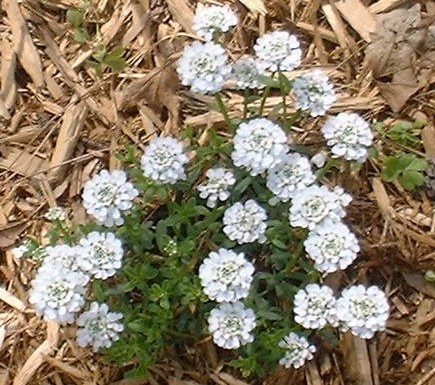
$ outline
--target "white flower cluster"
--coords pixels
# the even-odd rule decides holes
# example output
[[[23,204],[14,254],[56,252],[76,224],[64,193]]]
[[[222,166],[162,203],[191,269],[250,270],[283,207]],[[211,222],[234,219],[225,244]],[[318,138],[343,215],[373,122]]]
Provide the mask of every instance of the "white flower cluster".
[[[57,206],[51,208],[44,214],[44,218],[45,218],[50,221],[57,221],[55,220],[61,221],[65,221],[68,217],[66,210],[64,208]]]
[[[231,76],[231,67],[228,63],[228,55],[222,46],[211,42],[203,43],[195,42],[185,48],[182,56],[178,64],[177,71],[183,85],[190,86],[193,92],[203,93],[202,94],[219,92],[222,88],[225,81]]]
[[[256,88],[265,87],[258,78],[267,70],[272,72],[292,70],[300,64],[302,53],[298,39],[286,31],[275,31],[267,33],[258,38],[254,47],[255,57],[244,57],[230,64],[228,59],[228,55],[223,46],[211,41],[217,41],[219,37],[237,24],[238,19],[235,13],[226,5],[204,5],[199,3],[193,21],[193,29],[198,36],[205,39],[206,43],[195,42],[185,48],[178,63],[177,71],[183,85],[191,87],[192,91],[204,94],[220,92],[226,80],[231,77],[235,80],[237,89]]]
[[[137,197],[139,193],[131,183],[127,182],[127,176],[124,171],[118,170],[111,172],[103,170],[85,183],[84,189],[82,194],[83,204],[88,214],[92,215],[98,223],[108,227],[115,226],[119,226],[123,224],[124,220],[121,213],[128,210],[133,206],[133,199]]]
[[[259,80],[259,76],[264,74],[264,71],[260,67],[257,61],[250,57],[238,59],[233,65],[232,70],[232,78],[236,81],[236,85],[237,89],[260,89],[265,87]]]
[[[316,70],[297,77],[294,81],[293,91],[295,95],[297,107],[304,111],[308,111],[312,117],[323,116],[336,100],[334,88],[330,82],[328,76],[319,70]]]
[[[251,308],[247,308],[240,302],[235,302],[233,303],[223,303],[211,311],[208,318],[209,330],[212,334],[214,343],[219,346],[226,349],[236,349],[253,341],[254,338],[251,332],[256,326],[256,318],[254,313]]]
[[[91,345],[94,352],[96,352],[102,348],[107,348],[111,346],[113,342],[119,340],[119,334],[124,330],[124,326],[120,321],[123,317],[122,313],[109,312],[109,307],[105,304],[99,304],[96,302],[92,302],[88,311],[83,312],[77,320],[77,324],[79,328],[77,331],[77,343],[79,346],[84,347]]]
[[[224,212],[223,222],[224,226],[223,230],[229,239],[237,241],[237,243],[242,244],[257,241],[260,243],[264,243],[266,239],[265,234],[267,226],[266,222],[267,218],[266,212],[256,201],[249,199],[243,204],[240,202],[235,203]]]
[[[227,6],[218,6],[214,5],[206,6],[199,2],[193,21],[193,29],[197,34],[199,36],[209,41],[213,39],[214,35],[226,32],[238,23],[238,19],[234,12]]]
[[[266,34],[258,38],[254,46],[254,50],[259,64],[262,69],[274,72],[279,70],[282,71],[288,71],[293,69],[300,65],[302,53],[299,42],[296,36],[290,34],[286,31],[275,31]]]
[[[362,163],[367,159],[368,153],[368,148],[372,145],[373,137],[369,124],[356,113],[342,112],[336,116],[328,119],[322,129],[322,133],[327,143],[327,145],[331,147],[332,156],[336,158],[341,157],[347,160],[353,160]]]
[[[184,169],[184,165],[188,162],[187,156],[184,152],[183,144],[178,139],[171,137],[165,137],[161,136],[151,140],[145,150],[141,158],[141,165],[145,176],[157,182],[162,183],[174,184],[179,180],[184,180],[186,177]]]
[[[299,191],[293,198],[289,215],[290,225],[298,227],[304,227],[312,230],[324,220],[339,220],[346,215],[344,208],[351,202],[351,196],[345,193],[341,188],[337,187],[331,190],[324,186],[312,185],[303,190]]]
[[[113,276],[122,265],[123,251],[121,241],[112,233],[101,233],[94,231],[81,239],[77,245],[73,246],[64,244],[44,247],[45,256],[31,285],[29,296],[29,302],[34,305],[37,314],[44,317],[44,319],[54,321],[62,324],[66,323],[71,324],[76,320],[78,314],[82,309],[86,300],[87,285],[92,278],[103,279]],[[94,351],[102,347],[108,347],[117,337],[117,333],[122,331],[122,325],[116,322],[123,317],[116,313],[108,313],[107,305],[100,305],[93,303],[90,310],[82,314],[77,320],[77,324],[84,327],[79,330],[77,335],[79,346],[85,346],[92,343]]]
[[[283,357],[279,360],[279,364],[287,368],[292,367],[296,369],[304,365],[306,361],[311,360],[316,350],[315,346],[310,344],[305,337],[297,335],[298,334],[292,332],[285,336],[283,340],[279,342],[279,347],[285,349],[285,353]]]
[[[297,153],[291,153],[284,156],[279,164],[269,169],[267,173],[267,180],[266,184],[269,190],[272,191],[276,198],[285,203],[297,193],[304,190],[315,181],[315,177],[312,172],[310,164],[307,158]]]
[[[335,221],[324,221],[309,232],[308,236],[304,243],[305,250],[310,258],[315,262],[314,267],[319,271],[323,273],[330,273],[339,270],[344,270],[355,260],[360,249],[355,235],[349,229],[346,225],[341,222]]]
[[[332,289],[325,285],[309,284],[305,288],[298,291],[294,300],[294,305],[295,321],[308,329],[320,329],[329,324],[334,327],[339,326],[342,331],[350,330],[353,334],[362,338],[372,338],[376,331],[381,331],[385,329],[387,320],[389,315],[389,306],[385,294],[378,287],[374,286],[366,288],[362,285],[352,286],[342,291],[341,295],[337,300],[333,294]]]
[[[204,292],[211,300],[218,302],[234,302],[247,297],[252,281],[252,276],[254,272],[254,266],[250,262],[246,260],[243,253],[238,254],[230,250],[221,248],[216,252],[210,252],[208,257],[204,260],[199,268],[199,275]]]
[[[368,339],[372,338],[375,332],[385,330],[387,320],[389,316],[389,307],[385,293],[376,286],[371,286],[366,288],[362,285],[356,285],[343,290],[341,296],[337,301],[337,316],[340,322],[341,328],[344,331],[350,330],[353,334],[362,338]]]
[[[321,286],[317,284],[308,284],[305,288],[298,291],[295,296],[294,301],[294,305],[295,321],[308,329],[321,329],[327,325],[337,326],[338,322],[336,312],[336,301],[332,289],[327,286]]]
[[[268,119],[264,118],[256,118],[245,123],[241,123],[237,129],[233,139],[234,149],[231,155],[233,162],[236,167],[241,167],[246,168],[251,175],[254,176],[261,174],[280,163],[285,155],[288,151],[287,138],[285,133],[279,126]]]
[[[207,206],[211,208],[215,208],[218,200],[222,202],[227,200],[230,196],[229,188],[235,184],[236,180],[233,172],[229,169],[219,167],[209,169],[206,173],[208,179],[207,183],[203,183],[197,187],[200,192],[199,196],[203,199],[207,199]]]

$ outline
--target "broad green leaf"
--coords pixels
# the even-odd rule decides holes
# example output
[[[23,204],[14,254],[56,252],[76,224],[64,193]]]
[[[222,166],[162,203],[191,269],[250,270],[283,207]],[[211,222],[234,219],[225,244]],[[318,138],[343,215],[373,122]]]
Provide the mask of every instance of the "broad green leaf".
[[[425,178],[423,174],[417,171],[405,171],[400,177],[399,175],[399,180],[405,189],[409,190],[413,190],[417,187],[423,185],[425,182]]]
[[[84,14],[82,11],[75,9],[69,9],[66,14],[66,17],[68,21],[74,28],[78,28],[81,27],[84,22]]]

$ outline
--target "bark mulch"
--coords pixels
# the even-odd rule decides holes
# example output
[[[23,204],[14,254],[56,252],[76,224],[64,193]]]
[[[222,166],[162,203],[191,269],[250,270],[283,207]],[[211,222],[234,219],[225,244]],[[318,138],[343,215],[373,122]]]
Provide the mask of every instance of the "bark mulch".
[[[102,362],[97,355],[75,346],[73,330],[42,321],[27,303],[27,291],[34,272],[31,263],[14,259],[9,250],[28,234],[44,242],[48,224],[41,215],[50,207],[59,205],[70,208],[73,221],[80,223],[86,219],[80,203],[81,188],[94,172],[104,167],[114,169],[121,166],[116,155],[128,143],[136,143],[141,149],[154,132],[177,133],[184,124],[203,131],[205,141],[209,127],[224,127],[222,116],[208,109],[211,97],[194,94],[181,88],[174,67],[184,44],[192,35],[192,18],[196,0],[2,0],[0,14],[0,280],[0,385],[96,384],[127,385],[152,384],[186,385],[201,384],[236,385],[254,384],[363,385],[435,385],[435,285],[424,281],[424,272],[435,266],[435,222],[432,201],[423,188],[411,195],[398,184],[382,182],[379,162],[372,160],[359,173],[345,172],[336,180],[355,196],[347,219],[361,240],[362,253],[353,268],[327,278],[331,286],[348,283],[357,278],[359,282],[382,285],[388,294],[392,310],[387,330],[369,342],[343,334],[339,346],[323,346],[319,355],[305,368],[296,371],[279,369],[262,380],[245,380],[236,372],[223,365],[212,344],[202,344],[182,357],[169,356],[154,368],[147,380],[120,380],[123,369]],[[299,36],[306,54],[301,71],[313,67],[324,68],[337,86],[339,98],[331,111],[354,110],[369,118],[393,123],[399,119],[428,121],[422,133],[422,150],[407,149],[429,158],[435,157],[434,103],[435,2],[431,0],[414,1],[392,0],[234,0],[228,2],[239,12],[241,24],[227,42],[234,57],[247,52],[258,35],[273,28],[286,28]],[[90,63],[92,56],[102,45],[110,52],[117,46],[126,47],[126,67],[118,73],[106,68],[100,78]],[[77,31],[66,19],[67,10],[82,7],[85,12],[85,27],[91,39],[87,42],[77,43]],[[312,120],[300,128],[300,141],[311,141],[317,137],[320,120]],[[226,91],[232,116],[239,116],[243,110],[242,97],[229,87]],[[266,110],[273,116],[273,108],[280,100],[271,95],[266,102]],[[387,151],[397,145],[386,140],[381,146]],[[287,74],[294,78],[300,70]]]

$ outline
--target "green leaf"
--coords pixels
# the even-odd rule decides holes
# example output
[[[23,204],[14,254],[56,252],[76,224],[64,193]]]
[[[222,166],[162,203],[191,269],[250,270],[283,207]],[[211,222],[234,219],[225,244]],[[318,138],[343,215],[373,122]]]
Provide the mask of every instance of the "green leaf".
[[[77,42],[82,44],[88,41],[89,39],[89,35],[86,29],[82,28],[79,28],[75,31],[74,38]]]
[[[406,190],[411,190],[411,191],[425,183],[425,176],[421,173],[417,171],[406,171],[398,178],[400,182]]]
[[[109,53],[104,56],[103,60],[104,64],[105,64],[115,71],[121,71],[125,68],[126,64],[126,60],[122,57],[125,53],[125,49],[122,47],[116,47]]]
[[[103,46],[99,46],[92,55],[93,58],[99,63],[103,63],[104,61],[105,55],[106,57],[107,52],[106,48]]]
[[[283,95],[287,95],[291,90],[293,85],[293,82],[288,79],[283,73],[279,72],[279,83],[281,92]]]
[[[280,85],[279,81],[267,76],[261,75],[259,75],[258,78],[259,81],[266,86],[270,88],[275,88],[279,89],[280,87]]]
[[[428,168],[428,164],[426,160],[422,158],[417,158],[415,157],[408,165],[406,169],[408,170],[417,171],[424,171]]]
[[[75,9],[69,9],[66,14],[66,17],[68,21],[74,28],[78,28],[81,27],[84,22],[84,14],[82,11]]]

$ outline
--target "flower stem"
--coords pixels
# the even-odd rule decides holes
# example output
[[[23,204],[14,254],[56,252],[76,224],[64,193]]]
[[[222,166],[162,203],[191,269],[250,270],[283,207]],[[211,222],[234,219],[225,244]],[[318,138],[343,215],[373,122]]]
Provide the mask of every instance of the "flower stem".
[[[228,110],[222,98],[222,97],[221,93],[216,93],[215,95],[215,99],[219,109],[219,111],[223,116],[226,123],[231,132],[234,132],[235,126],[232,120],[229,115]]]

